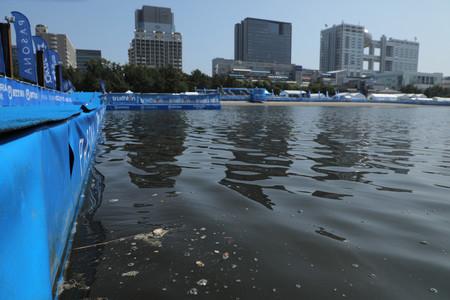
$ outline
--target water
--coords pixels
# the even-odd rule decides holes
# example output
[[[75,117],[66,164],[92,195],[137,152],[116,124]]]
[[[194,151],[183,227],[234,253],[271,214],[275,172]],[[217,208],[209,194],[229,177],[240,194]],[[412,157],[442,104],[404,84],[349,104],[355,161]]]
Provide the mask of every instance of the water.
[[[388,108],[354,107],[225,107],[220,111],[137,112],[108,112],[105,122],[104,140],[99,147],[95,167],[80,218],[62,299],[106,297],[110,299],[341,299],[450,299],[450,109],[440,107]]]

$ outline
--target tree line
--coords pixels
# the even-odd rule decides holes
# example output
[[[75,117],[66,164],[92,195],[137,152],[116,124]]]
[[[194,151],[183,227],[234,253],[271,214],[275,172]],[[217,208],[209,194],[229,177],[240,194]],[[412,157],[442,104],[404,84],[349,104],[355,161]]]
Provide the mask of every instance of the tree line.
[[[417,88],[413,85],[408,85],[404,87],[402,87],[401,91],[402,93],[415,94],[424,94],[428,97],[430,98],[437,97],[450,97],[450,89],[444,88],[440,86],[435,85],[435,86],[427,88],[428,89],[422,90]]]
[[[172,67],[156,68],[134,65],[123,65],[115,63],[103,59],[88,62],[85,70],[69,68],[65,68],[63,73],[64,77],[70,80],[78,91],[98,91],[100,88],[100,80],[104,81],[108,92],[124,92],[129,90],[140,93],[167,93],[195,91],[197,89],[219,89],[223,87],[232,88],[264,88],[277,95],[283,90],[300,90],[301,88],[299,84],[276,82],[268,80],[253,81],[247,80],[241,80],[228,76],[223,76],[219,75],[209,76],[203,73],[199,70],[195,70],[188,74]],[[436,86],[424,90],[420,90],[411,85],[402,88],[400,92],[407,93],[423,93],[429,97],[450,97],[450,89],[446,89]],[[312,93],[323,92],[331,96],[335,94],[336,90],[334,87],[324,84],[320,81],[311,83],[307,89]]]
[[[65,68],[63,73],[64,77],[70,80],[78,91],[98,91],[100,87],[100,81],[103,80],[108,92],[124,92],[129,90],[140,93],[167,93],[195,91],[197,89],[218,89],[222,87],[237,88],[252,88],[259,87],[278,93],[283,90],[290,89],[300,89],[299,84],[293,84],[273,82],[267,80],[261,81],[246,81],[238,80],[232,77],[219,75],[209,76],[203,73],[199,70],[195,70],[188,74],[172,67],[156,68],[134,65],[123,65],[104,60],[91,61],[87,63],[85,70],[70,68]]]

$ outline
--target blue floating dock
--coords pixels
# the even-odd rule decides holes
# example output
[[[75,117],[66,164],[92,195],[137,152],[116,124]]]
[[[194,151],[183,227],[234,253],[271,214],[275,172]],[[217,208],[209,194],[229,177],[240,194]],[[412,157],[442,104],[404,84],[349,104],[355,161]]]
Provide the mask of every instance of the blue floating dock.
[[[0,236],[0,299],[55,299],[58,282],[62,279],[65,261],[70,250],[70,240],[73,227],[81,201],[81,196],[90,168],[105,109],[96,93],[62,93],[6,78],[0,76],[0,226],[3,230]]]

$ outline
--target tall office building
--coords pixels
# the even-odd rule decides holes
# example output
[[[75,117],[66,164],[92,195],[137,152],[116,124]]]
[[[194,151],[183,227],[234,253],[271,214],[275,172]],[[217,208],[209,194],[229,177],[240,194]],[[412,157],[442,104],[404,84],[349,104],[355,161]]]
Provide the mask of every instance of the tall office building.
[[[364,42],[365,34],[365,30],[363,26],[346,24],[342,24],[340,25],[334,26],[321,31],[320,58],[320,71],[325,72],[341,70],[346,70],[352,76],[358,76],[362,73],[363,69]]]
[[[87,64],[88,62],[93,61],[98,61],[102,59],[101,50],[76,49],[77,64],[77,68],[82,71],[86,70]]]
[[[47,26],[40,24],[35,26],[36,35],[42,37],[48,44],[49,48],[56,51],[59,55],[62,62],[65,67],[70,67],[75,68],[77,67],[76,50],[75,48],[66,34],[59,34],[49,33]]]
[[[388,38],[383,35],[380,40],[373,40],[371,35],[363,26],[347,24],[343,24],[335,25],[321,31],[320,60],[320,71],[325,72],[343,70],[347,71],[349,76],[359,76],[364,73],[381,72],[418,72],[419,43],[410,41]]]
[[[235,60],[242,61],[286,64],[291,64],[292,32],[292,24],[289,23],[251,18],[247,18],[241,22],[235,25]]]
[[[170,66],[182,70],[182,37],[181,33],[175,32],[174,20],[174,16],[170,8],[147,6],[143,6],[142,8],[135,11],[135,33],[128,52],[130,64],[141,65],[157,68]]]
[[[364,56],[364,61],[366,65],[364,69],[369,71],[390,72],[418,72],[419,47],[419,43],[411,41],[388,38],[383,35],[380,40],[369,40],[366,48],[367,52]]]

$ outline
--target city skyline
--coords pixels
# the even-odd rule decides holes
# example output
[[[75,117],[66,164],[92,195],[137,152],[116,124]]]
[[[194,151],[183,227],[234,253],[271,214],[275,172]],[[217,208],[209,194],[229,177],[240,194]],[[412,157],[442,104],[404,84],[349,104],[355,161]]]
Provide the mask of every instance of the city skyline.
[[[110,2],[103,0],[74,0],[56,1],[52,0],[38,1],[20,1],[4,0],[0,6],[2,16],[9,15],[11,10],[19,10],[28,16],[33,26],[40,23],[45,24],[54,31],[67,34],[77,48],[100,49],[106,59],[120,63],[127,63],[129,42],[132,38],[134,26],[134,11],[143,5],[170,7],[177,18],[177,31],[183,32],[183,70],[188,73],[197,68],[206,73],[211,75],[211,60],[217,57],[230,58],[234,56],[234,25],[247,17],[268,19],[292,23],[292,63],[302,65],[306,68],[319,69],[320,45],[320,31],[327,25],[344,23],[359,24],[368,28],[374,37],[384,35],[412,41],[417,37],[421,45],[419,61],[419,72],[443,72],[446,76],[450,76],[450,57],[444,55],[450,51],[450,39],[440,38],[442,36],[450,36],[450,22],[445,15],[450,9],[450,3],[443,0],[431,0],[425,4],[418,1],[412,5],[411,1],[384,1],[362,3],[351,0],[344,5],[330,1],[323,1],[319,4],[288,0],[280,1],[276,8],[271,1],[227,1],[227,3],[212,3],[205,0],[179,2],[174,0],[145,2],[132,0],[125,3],[118,3],[110,10]],[[403,13],[408,6],[408,14]],[[49,15],[49,11],[58,12]]]

